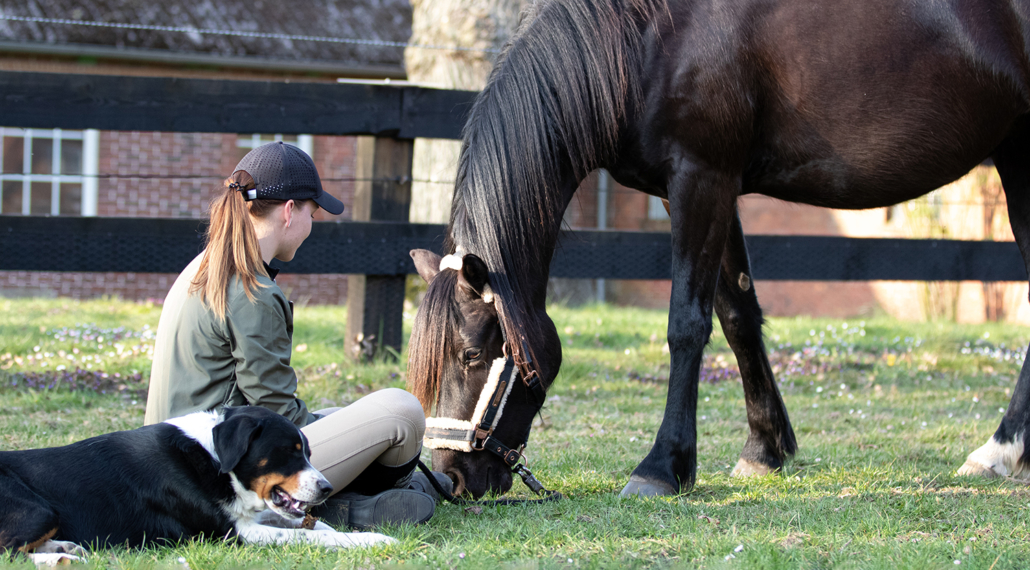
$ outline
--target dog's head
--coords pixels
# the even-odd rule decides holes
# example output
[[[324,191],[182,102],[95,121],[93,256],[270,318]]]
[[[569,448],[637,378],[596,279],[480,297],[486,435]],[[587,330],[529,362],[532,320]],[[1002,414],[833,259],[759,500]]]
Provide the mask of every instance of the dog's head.
[[[225,408],[224,419],[213,428],[213,445],[219,461],[221,473],[233,473],[245,490],[255,494],[269,508],[285,518],[302,518],[309,508],[324,501],[332,491],[332,485],[309,463],[310,451],[306,437],[293,423],[273,411],[257,406]]]

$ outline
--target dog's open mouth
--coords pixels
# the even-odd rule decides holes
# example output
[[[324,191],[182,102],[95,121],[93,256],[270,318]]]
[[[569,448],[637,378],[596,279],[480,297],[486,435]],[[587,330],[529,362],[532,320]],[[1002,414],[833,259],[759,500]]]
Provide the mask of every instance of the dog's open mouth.
[[[297,517],[303,517],[312,504],[297,500],[281,488],[277,486],[272,490],[272,504],[284,514],[288,514]]]

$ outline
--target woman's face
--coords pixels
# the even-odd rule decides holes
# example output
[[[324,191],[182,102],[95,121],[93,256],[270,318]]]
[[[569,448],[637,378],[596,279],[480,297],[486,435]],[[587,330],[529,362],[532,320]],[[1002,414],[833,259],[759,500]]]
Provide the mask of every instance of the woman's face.
[[[283,208],[288,209],[285,213],[289,222],[284,229],[275,258],[284,262],[288,262],[292,260],[301,245],[311,233],[313,218],[319,207],[313,201],[307,200],[302,202],[295,202],[284,204]]]

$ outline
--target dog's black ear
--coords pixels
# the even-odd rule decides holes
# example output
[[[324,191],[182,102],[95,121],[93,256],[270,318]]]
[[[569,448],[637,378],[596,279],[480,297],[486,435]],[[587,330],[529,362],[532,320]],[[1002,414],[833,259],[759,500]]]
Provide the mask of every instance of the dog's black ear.
[[[231,472],[247,452],[251,443],[260,435],[262,428],[261,422],[247,414],[240,413],[236,414],[227,414],[227,418],[215,426],[213,430],[214,449],[220,462],[219,473],[224,474]]]

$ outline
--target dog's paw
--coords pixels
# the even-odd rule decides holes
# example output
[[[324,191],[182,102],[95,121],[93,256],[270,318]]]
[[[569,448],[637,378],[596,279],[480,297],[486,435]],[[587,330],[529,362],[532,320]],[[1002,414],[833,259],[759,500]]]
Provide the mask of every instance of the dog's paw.
[[[69,565],[74,562],[85,562],[85,558],[78,556],[61,552],[35,552],[27,554],[37,567],[55,567],[61,565]]]
[[[346,533],[333,530],[312,530],[308,535],[309,541],[330,548],[344,548],[367,547],[377,545],[383,545],[397,543],[396,539],[379,533],[361,532]]]
[[[34,549],[34,553],[61,553],[75,556],[85,558],[87,554],[86,550],[74,542],[66,541],[49,540]]]

